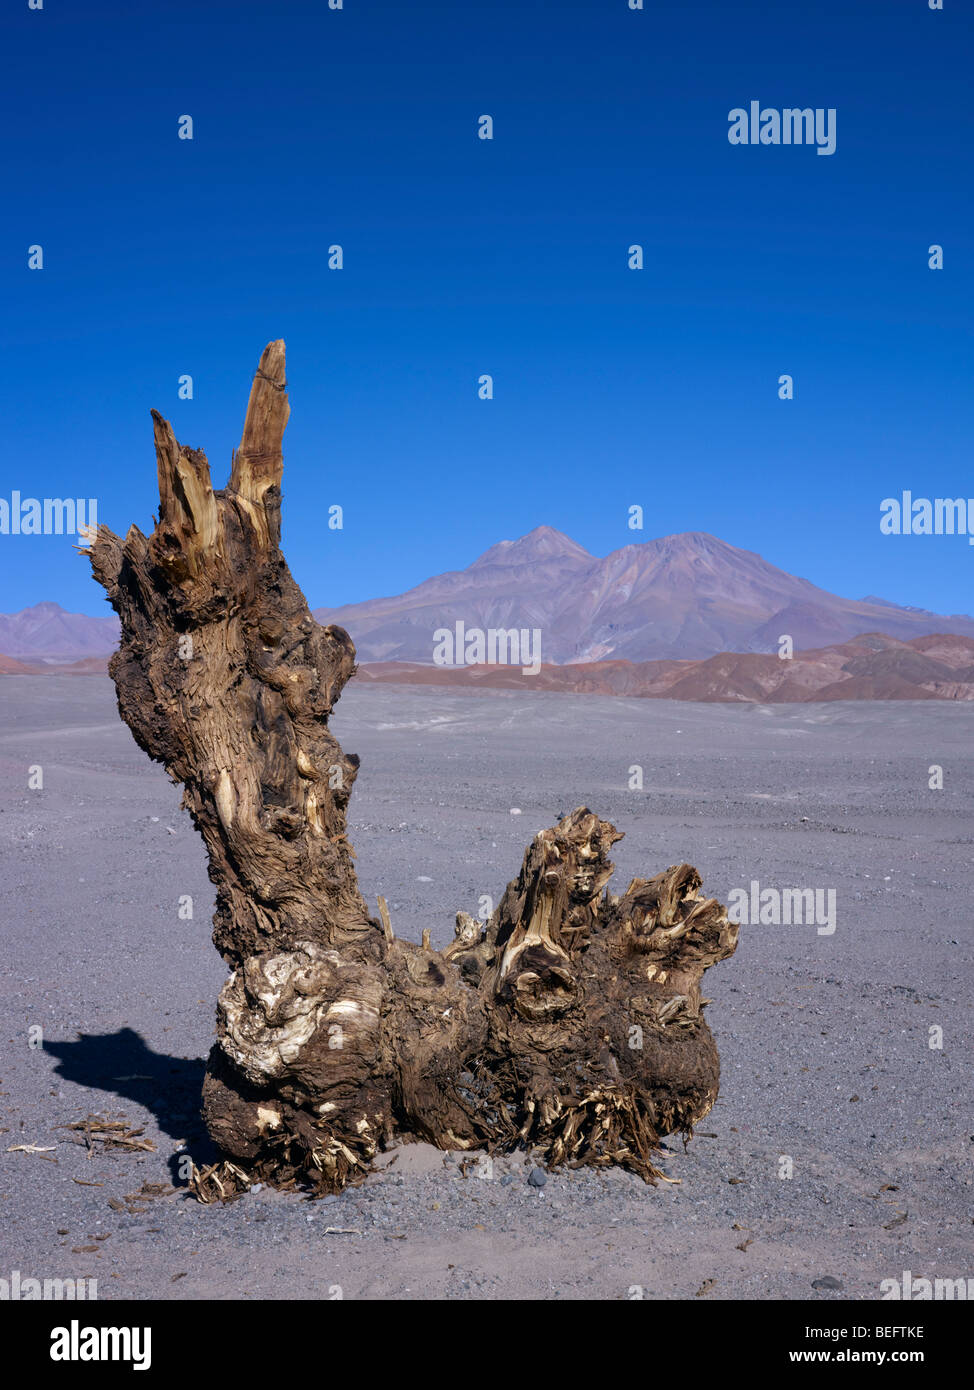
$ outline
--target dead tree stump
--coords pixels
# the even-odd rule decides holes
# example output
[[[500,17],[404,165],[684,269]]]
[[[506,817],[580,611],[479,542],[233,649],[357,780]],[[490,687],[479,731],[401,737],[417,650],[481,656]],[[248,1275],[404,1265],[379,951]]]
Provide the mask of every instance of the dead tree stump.
[[[217,890],[213,940],[232,971],[217,1001],[217,1032],[202,1095],[205,1120],[226,1161],[194,1179],[200,1197],[228,1196],[257,1180],[281,1186],[308,1181],[324,1194],[361,1179],[377,1151],[398,1136],[423,1138],[444,1149],[535,1147],[550,1165],[619,1164],[654,1182],[653,1148],[669,1132],[689,1134],[717,1098],[719,1066],[699,987],[704,970],[734,952],[738,932],[717,900],[701,897],[697,871],[684,863],[611,896],[609,851],[621,833],[582,806],[536,837],[489,923],[458,913],[455,940],[442,953],[395,938],[384,903],[373,919],[358,888],[345,814],[359,759],[343,752],[327,727],[329,715],[355,668],[354,646],[345,630],[316,624],[280,550],[282,438],[288,416],[283,341],[268,344],[254,378],[241,441],[226,489],[213,491],[205,454],[179,445],[168,422],[153,411],[160,500],[159,520],[148,539],[133,525],[123,541],[102,525],[87,538],[92,569],[122,621],[121,644],[110,665],[121,715],[143,749],[185,787],[183,801],[208,848],[210,877]]]

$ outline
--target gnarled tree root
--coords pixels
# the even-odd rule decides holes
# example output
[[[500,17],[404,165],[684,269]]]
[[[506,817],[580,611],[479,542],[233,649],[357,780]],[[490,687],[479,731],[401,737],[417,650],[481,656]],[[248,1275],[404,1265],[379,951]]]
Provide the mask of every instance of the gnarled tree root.
[[[193,1177],[201,1199],[228,1198],[257,1180],[281,1187],[302,1183],[323,1194],[362,1180],[375,1154],[400,1135],[454,1150],[534,1147],[549,1165],[617,1164],[655,1182],[654,1149],[667,1133],[689,1135],[717,1098],[719,1064],[699,988],[704,969],[734,952],[738,930],[717,900],[701,897],[698,872],[682,863],[613,897],[607,890],[616,829],[582,806],[536,837],[495,912],[486,924],[458,913],[455,940],[441,952],[396,938],[385,908],[373,919],[359,891],[346,834],[346,809],[359,760],[343,753],[327,726],[330,712],[354,669],[354,646],[344,629],[316,625],[280,551],[281,443],[288,413],[282,341],[267,346],[252,386],[243,435],[226,489],[213,491],[204,453],[178,445],[169,424],[153,411],[160,495],[159,521],[149,538],[133,526],[123,541],[103,526],[87,537],[91,565],[122,621],[121,645],[110,664],[121,713],[141,747],[185,787],[183,800],[206,844],[217,897],[213,940],[232,970],[218,1001],[217,1034],[204,1085],[203,1112],[210,1135],[227,1158]]]

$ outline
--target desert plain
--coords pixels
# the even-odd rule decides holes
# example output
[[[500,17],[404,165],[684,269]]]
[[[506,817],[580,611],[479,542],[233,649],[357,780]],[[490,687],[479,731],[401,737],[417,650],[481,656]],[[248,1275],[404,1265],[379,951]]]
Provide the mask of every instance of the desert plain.
[[[613,888],[688,859],[721,902],[748,885],[835,890],[835,932],[808,925],[742,925],[736,956],[707,972],[708,1018],[722,1056],[721,1096],[686,1148],[672,1135],[659,1158],[669,1181],[653,1187],[618,1169],[543,1170],[524,1152],[485,1160],[411,1143],[384,1155],[364,1185],[321,1201],[260,1188],[227,1205],[198,1203],[182,1179],[187,1154],[201,1166],[215,1157],[199,1120],[199,1091],[225,967],[209,939],[213,898],[202,845],[164,772],[140,751],[120,718],[106,676],[0,676],[0,909],[4,946],[0,968],[0,1277],[96,1279],[98,1299],[880,1299],[882,1281],[913,1277],[974,1279],[973,890],[974,880],[974,703],[926,701],[706,704],[587,695],[349,683],[331,723],[344,748],[363,759],[348,817],[361,885],[370,904],[385,896],[397,934],[446,944],[458,909],[478,915],[516,873],[530,836],[582,803],[623,830]],[[94,1114],[125,1125],[137,1142],[114,1147],[69,1126]]]

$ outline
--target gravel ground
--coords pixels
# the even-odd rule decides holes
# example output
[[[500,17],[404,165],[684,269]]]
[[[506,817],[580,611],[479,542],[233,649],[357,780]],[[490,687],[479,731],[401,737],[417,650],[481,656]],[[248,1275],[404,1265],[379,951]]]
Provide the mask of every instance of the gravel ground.
[[[99,1298],[594,1298],[876,1299],[887,1277],[974,1277],[974,1129],[971,1050],[974,706],[942,703],[710,706],[564,695],[462,694],[407,687],[348,687],[333,723],[340,741],[363,758],[349,825],[366,897],[387,896],[397,934],[447,943],[457,908],[478,912],[483,894],[497,901],[533,833],[583,801],[627,833],[616,849],[617,887],[687,858],[717,897],[745,885],[836,889],[836,932],[821,935],[814,926],[743,926],[737,955],[707,974],[708,1017],[723,1057],[722,1095],[688,1148],[670,1139],[665,1169],[676,1182],[653,1188],[622,1172],[540,1172],[523,1153],[476,1168],[421,1144],[402,1147],[364,1186],[322,1203],[260,1189],[225,1207],[201,1206],[180,1188],[180,1156],[208,1154],[196,1107],[224,967],[209,940],[213,896],[201,846],[164,771],[148,762],[118,718],[107,678],[0,678],[0,828],[5,864],[0,894],[5,946],[0,974],[0,1277],[97,1278]],[[92,1112],[123,1117],[156,1147],[89,1151],[65,1125]],[[943,790],[928,789],[930,765],[943,767]],[[643,768],[643,790],[628,790],[632,766]],[[28,789],[29,768],[40,765],[44,788]],[[841,1289],[811,1287],[828,1275]]]

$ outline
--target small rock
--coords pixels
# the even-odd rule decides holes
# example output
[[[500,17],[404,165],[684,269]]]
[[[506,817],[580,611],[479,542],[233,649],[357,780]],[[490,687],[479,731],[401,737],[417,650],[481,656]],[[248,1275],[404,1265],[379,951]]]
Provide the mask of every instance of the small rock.
[[[542,1168],[534,1167],[528,1177],[528,1184],[537,1189],[543,1188],[546,1184],[547,1180],[547,1174]]]
[[[812,1281],[811,1286],[815,1289],[842,1290],[844,1285],[836,1278],[828,1275]]]
[[[521,815],[522,813],[521,808],[510,808],[510,815]]]

